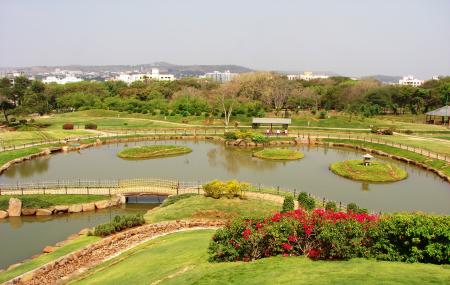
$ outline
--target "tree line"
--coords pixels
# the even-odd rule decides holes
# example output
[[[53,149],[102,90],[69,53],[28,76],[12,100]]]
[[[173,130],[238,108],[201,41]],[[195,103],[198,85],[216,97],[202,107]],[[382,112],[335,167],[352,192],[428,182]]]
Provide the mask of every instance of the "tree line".
[[[189,116],[222,117],[225,125],[229,124],[232,117],[242,115],[250,117],[261,117],[270,111],[279,116],[289,116],[302,110],[308,110],[315,112],[322,109],[341,111],[354,115],[371,116],[381,114],[403,114],[408,113],[419,114],[444,105],[450,92],[450,77],[427,81],[421,87],[385,85],[376,80],[370,79],[354,80],[347,77],[333,77],[308,81],[298,80],[289,80],[281,74],[264,72],[242,74],[228,83],[220,84],[206,79],[186,78],[169,82],[147,80],[134,82],[128,85],[120,81],[90,82],[86,81],[62,85],[54,84],[44,84],[38,80],[30,80],[25,77],[17,77],[13,85],[7,77],[0,80],[0,109],[3,113],[4,121],[8,124],[10,115],[45,114],[55,112],[66,112],[91,109],[103,109],[146,114],[172,116],[176,115]]]

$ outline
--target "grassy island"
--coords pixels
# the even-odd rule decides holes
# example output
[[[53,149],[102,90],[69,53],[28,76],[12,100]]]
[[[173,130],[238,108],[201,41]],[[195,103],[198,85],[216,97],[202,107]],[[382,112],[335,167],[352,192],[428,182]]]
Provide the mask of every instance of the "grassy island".
[[[376,161],[371,162],[371,164],[367,166],[363,166],[362,160],[346,160],[348,161],[336,162],[330,165],[330,170],[334,173],[343,177],[351,179],[360,181],[379,182],[392,182],[401,180],[405,179],[408,175],[406,171],[394,165],[388,163],[384,163]]]
[[[117,154],[120,158],[129,159],[141,159],[156,158],[170,156],[174,156],[189,153],[193,150],[188,147],[183,146],[165,145],[153,145],[151,146],[144,146],[131,148],[127,148],[123,150]]]
[[[264,159],[273,160],[295,160],[300,159],[304,157],[304,154],[298,151],[290,149],[286,149],[275,148],[271,149],[265,149],[253,153],[253,156],[256,157]]]

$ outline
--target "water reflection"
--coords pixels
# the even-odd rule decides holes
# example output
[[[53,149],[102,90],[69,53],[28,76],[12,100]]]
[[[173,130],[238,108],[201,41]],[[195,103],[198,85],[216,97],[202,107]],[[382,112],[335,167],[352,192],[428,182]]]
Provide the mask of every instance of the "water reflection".
[[[5,176],[10,177],[15,177],[16,175],[20,177],[30,177],[37,174],[43,173],[47,171],[49,167],[49,157],[41,157],[41,158],[28,161],[27,162],[29,165],[26,167],[15,168],[15,167],[11,169],[13,171],[8,171],[4,173]]]

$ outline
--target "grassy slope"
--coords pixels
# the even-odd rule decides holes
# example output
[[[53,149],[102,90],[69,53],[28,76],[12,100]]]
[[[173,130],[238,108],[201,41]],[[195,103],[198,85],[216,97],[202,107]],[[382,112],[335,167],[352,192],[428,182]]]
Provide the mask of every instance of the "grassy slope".
[[[369,148],[382,151],[391,154],[404,157],[415,161],[420,162],[437,169],[440,170],[450,176],[450,165],[442,160],[438,160],[429,158],[423,155],[417,153],[394,147],[375,143],[366,142],[354,140],[342,139],[323,139],[323,141],[328,142],[333,142],[350,144]]]
[[[362,164],[362,160],[346,160],[348,161],[336,162],[330,165],[330,169],[335,173],[341,176],[351,179],[360,181],[383,182],[388,182],[401,180],[407,177],[407,172],[394,165],[385,163],[381,163],[376,161],[372,162],[370,166],[365,166]]]
[[[60,257],[74,251],[79,249],[100,239],[99,237],[89,236],[80,236],[74,240],[70,241],[65,245],[59,248],[52,253],[44,254],[35,259],[29,260],[15,268],[0,273],[0,283],[4,282],[36,268],[51,261],[55,260]]]
[[[179,155],[188,153],[192,151],[192,149],[188,147],[183,146],[163,145],[152,145],[150,146],[145,146],[129,148],[126,148],[117,154],[120,158],[133,159],[154,158],[159,157]]]
[[[270,214],[281,209],[281,205],[274,202],[252,199],[245,200],[221,198],[222,199],[214,199],[200,195],[184,199],[166,207],[161,207],[153,209],[144,216],[147,222],[152,223],[167,220],[172,220],[192,218],[213,219],[228,219],[239,216],[258,216]]]
[[[447,284],[450,279],[450,268],[446,266],[384,262],[356,259],[348,261],[312,261],[302,257],[275,257],[263,259],[247,263],[238,262],[222,263],[207,263],[207,247],[214,231],[204,230],[170,234],[145,243],[89,271],[80,278],[72,283],[77,284],[154,284],[159,281],[163,284]]]
[[[0,166],[14,159],[25,156],[41,152],[45,147],[41,146],[36,146],[34,147],[33,147],[17,150],[2,152],[0,152]]]
[[[0,209],[4,210],[8,208],[8,203],[10,198],[14,197],[20,199],[22,202],[22,208],[46,208],[51,206],[60,205],[67,205],[83,203],[92,202],[106,199],[108,196],[100,195],[75,195],[70,194],[66,195],[48,195],[35,194],[31,195],[26,195],[22,196],[18,195],[0,195]]]
[[[275,160],[293,160],[300,159],[304,157],[304,154],[298,151],[288,149],[272,148],[268,148],[255,152],[253,156],[264,159]]]
[[[28,131],[22,131],[4,132],[0,133],[0,144],[6,147],[14,145],[21,145],[36,142],[47,141],[51,141],[58,140],[66,138],[79,137],[93,135],[92,132],[87,131],[83,130],[65,130],[59,129],[57,130],[50,130]]]

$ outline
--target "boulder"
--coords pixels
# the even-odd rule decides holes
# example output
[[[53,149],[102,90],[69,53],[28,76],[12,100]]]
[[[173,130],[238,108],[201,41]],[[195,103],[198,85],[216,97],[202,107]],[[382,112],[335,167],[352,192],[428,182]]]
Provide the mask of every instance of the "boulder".
[[[52,246],[47,246],[43,249],[43,253],[50,253],[56,250],[56,247]]]
[[[86,229],[82,229],[81,232],[80,230],[78,234],[81,235],[87,235],[92,231],[88,228],[84,228]]]
[[[55,206],[54,207],[54,211],[57,212],[68,212],[69,206],[67,205],[57,205]]]
[[[99,201],[95,202],[95,207],[98,209],[104,209],[110,207],[111,203],[111,201],[107,200],[101,200],[103,201]]]
[[[95,205],[92,201],[91,203],[86,203],[82,204],[82,211],[84,212],[88,211],[92,211],[95,210]]]
[[[83,209],[81,204],[73,204],[75,205],[70,205],[68,208],[68,212],[71,213],[77,213],[82,211]]]
[[[28,208],[30,209],[22,209],[21,213],[23,217],[24,216],[30,216],[35,215],[36,211],[36,209]]]
[[[8,217],[9,215],[7,211],[0,210],[0,219],[3,219]]]
[[[38,216],[47,216],[52,215],[52,211],[47,209],[37,209],[35,215]]]
[[[10,198],[9,203],[8,212],[9,216],[14,217],[21,216],[22,205],[22,201],[20,199],[14,198]]]
[[[123,197],[125,200],[125,197],[124,196],[115,196],[111,198],[110,203],[111,206],[117,206],[121,204],[122,203],[121,200],[122,200],[121,197]]]

